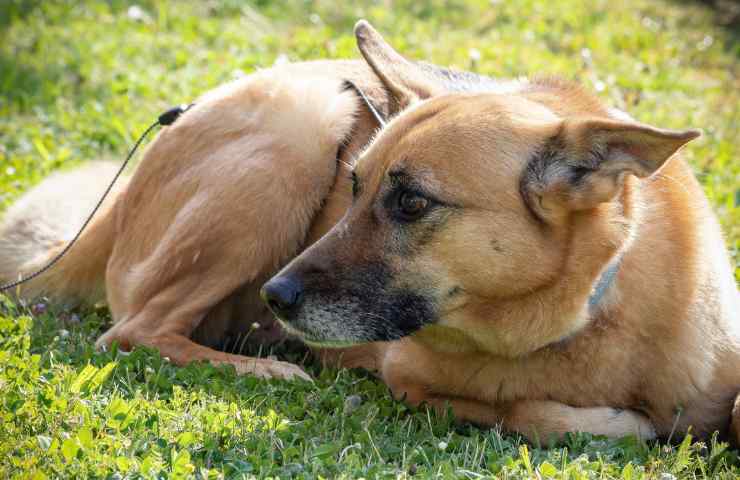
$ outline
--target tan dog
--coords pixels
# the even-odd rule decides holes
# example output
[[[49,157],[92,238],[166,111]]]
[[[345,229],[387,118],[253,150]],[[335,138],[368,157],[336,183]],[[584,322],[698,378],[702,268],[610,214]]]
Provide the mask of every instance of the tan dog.
[[[447,93],[447,87],[430,80],[418,66],[403,60],[365,23],[357,31],[362,52],[400,104],[411,106],[383,129],[354,167],[354,203],[338,225],[263,286],[263,296],[287,328],[315,346],[345,346],[368,342],[363,366],[375,368],[396,396],[414,404],[425,403],[441,408],[450,405],[457,418],[485,425],[500,424],[535,441],[577,430],[616,437],[631,434],[647,439],[690,430],[703,437],[718,429],[740,441],[738,405],[731,414],[740,386],[740,309],[737,290],[718,224],[690,168],[675,152],[700,133],[657,129],[614,113],[576,85],[561,81],[536,80],[491,93]]]
[[[154,347],[177,364],[206,360],[234,365],[238,372],[267,377],[309,377],[297,366],[283,362],[228,354],[211,349],[230,333],[247,333],[254,322],[262,326],[250,336],[273,338],[281,333],[258,295],[260,285],[306,245],[327,230],[342,216],[352,197],[348,167],[378,125],[354,92],[343,85],[345,79],[356,82],[387,116],[391,107],[387,94],[366,64],[360,61],[327,61],[282,66],[260,72],[206,94],[172,126],[164,128],[147,149],[131,180],[117,189],[68,255],[47,273],[20,288],[21,295],[28,298],[44,295],[69,304],[107,299],[115,325],[97,341],[101,347],[116,341],[125,351],[139,344]],[[6,213],[0,235],[0,280],[8,281],[38,269],[60,250],[73,235],[114,173],[114,165],[98,164],[79,171],[53,176],[25,195]]]
[[[28,299],[42,295],[69,304],[107,299],[115,325],[97,341],[101,347],[117,341],[124,350],[137,345],[153,346],[178,365],[199,359],[234,365],[239,372],[266,377],[306,376],[298,367],[282,362],[228,354],[209,348],[221,344],[226,336],[248,333],[252,340],[273,340],[283,334],[257,293],[263,282],[336,223],[351,203],[351,184],[349,168],[379,125],[365,103],[344,83],[347,79],[361,88],[383,117],[402,109],[364,61],[313,61],[268,69],[207,93],[173,125],[163,129],[147,150],[129,183],[121,182],[75,246],[54,268],[16,291]],[[115,172],[114,165],[98,164],[78,171],[53,176],[26,194],[6,212],[0,232],[0,283],[11,281],[46,264],[71,239]],[[425,75],[464,85],[472,81],[494,86],[493,80],[426,65]],[[253,324],[261,327],[250,333]]]
[[[270,69],[206,95],[172,127],[167,127],[150,146],[131,181],[121,187],[72,251],[57,267],[21,290],[23,296],[49,295],[65,302],[108,298],[116,324],[98,343],[119,342],[124,348],[149,344],[180,365],[198,359],[235,365],[239,372],[268,376],[304,376],[298,368],[286,363],[227,354],[210,349],[227,333],[247,330],[254,321],[268,326],[270,317],[257,298],[258,287],[280,266],[332,228],[352,202],[349,174],[343,162],[352,163],[378,125],[357,96],[341,87],[344,78],[360,86],[383,115],[393,114],[421,98],[456,90],[507,92],[526,112],[535,103],[531,134],[524,139],[534,142],[548,102],[551,115],[563,116],[559,109],[602,108],[582,92],[555,84],[504,82],[405,61],[364,23],[356,29],[362,52],[374,69],[361,62],[315,62]],[[377,301],[383,317],[404,319],[400,330],[376,333],[387,338],[402,335],[435,318],[458,319],[455,328],[431,327],[398,342],[371,344],[343,351],[345,364],[379,370],[396,393],[415,403],[425,400],[437,405],[449,400],[460,417],[488,424],[504,420],[506,427],[526,432],[531,424],[538,433],[580,430],[620,434],[641,429],[648,437],[653,426],[640,414],[593,407],[626,405],[642,409],[627,400],[610,397],[609,380],[618,376],[583,374],[580,384],[558,383],[563,376],[580,376],[566,360],[585,358],[569,353],[573,343],[543,348],[539,374],[529,352],[512,361],[516,346],[524,350],[556,334],[551,308],[570,308],[554,300],[558,278],[577,279],[561,250],[535,253],[539,247],[562,247],[568,238],[543,237],[547,223],[535,234],[515,229],[525,218],[518,209],[491,212],[492,185],[510,188],[507,176],[483,176],[503,154],[489,159],[460,158],[465,147],[489,151],[490,132],[482,133],[477,137],[457,128],[463,136],[449,135],[447,169],[430,164],[440,189],[450,188],[450,198],[476,197],[484,208],[449,204],[466,213],[458,220],[472,232],[445,227],[411,239],[392,234],[387,240],[389,258],[401,248],[424,254],[408,258],[415,264],[395,264],[393,273],[431,268],[430,276],[405,275],[410,292],[427,278],[461,283],[460,289],[449,287],[448,311],[426,310],[424,296],[383,296],[382,269],[355,290],[356,298]],[[53,177],[31,191],[7,212],[0,235],[0,279],[8,280],[36,269],[62,247],[102,189],[102,184],[113,174],[109,166],[98,167]],[[375,167],[375,180],[366,175],[372,161],[364,160],[358,187],[362,202],[368,202],[385,170]],[[362,263],[355,235],[331,257],[351,268]],[[354,304],[352,294],[326,303],[327,328]],[[360,320],[362,332],[377,324],[377,309],[362,304],[344,324]],[[399,124],[419,128],[417,107],[384,132],[379,145],[388,145],[390,131],[402,140]],[[604,300],[616,305],[618,293],[629,292],[622,279],[628,261],[626,257]],[[602,344],[586,335],[598,323],[592,319],[573,337],[598,353]],[[480,242],[487,230],[510,229],[508,239],[522,235],[517,250],[493,235]],[[470,164],[477,165],[470,184],[455,186],[452,169],[462,175]],[[368,260],[378,253],[381,230],[366,237]],[[508,401],[492,401],[476,389],[489,392],[497,380]],[[528,285],[538,279],[552,284],[533,299]],[[704,360],[677,349],[677,359],[697,366]],[[727,420],[730,408],[722,397],[716,418]],[[507,151],[509,175],[517,168],[516,151]],[[529,148],[518,129],[510,147]],[[324,336],[320,342],[368,340],[365,332],[362,339]],[[496,293],[489,304],[469,300],[473,294],[484,300],[486,291]],[[537,318],[527,315],[533,301],[543,309]],[[543,393],[550,382],[567,395]],[[522,346],[522,325],[535,334]],[[327,242],[308,255],[327,256]],[[387,155],[375,147],[368,152],[368,159]],[[357,285],[349,283],[337,291],[346,293]],[[623,356],[635,351],[625,340]],[[522,306],[510,299],[520,290]],[[554,398],[564,404],[540,402],[541,398]],[[598,248],[600,236],[585,239]],[[422,288],[431,290],[445,283],[429,283]],[[485,223],[494,212],[498,214],[496,223]],[[509,191],[510,203],[522,197]],[[715,376],[716,362],[705,367]],[[626,360],[615,368],[632,369]],[[337,242],[337,230],[326,240]],[[466,318],[474,324],[460,329]],[[423,201],[410,196],[409,205]],[[676,380],[665,378],[666,389]],[[465,389],[448,383],[456,379]],[[643,269],[654,261],[652,252]],[[487,219],[468,217],[476,212]],[[717,236],[716,225],[707,232]]]

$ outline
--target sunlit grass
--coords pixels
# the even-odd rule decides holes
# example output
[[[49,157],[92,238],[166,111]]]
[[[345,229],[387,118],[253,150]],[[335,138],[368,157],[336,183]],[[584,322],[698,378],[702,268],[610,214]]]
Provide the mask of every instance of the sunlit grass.
[[[694,3],[641,0],[622,2],[564,0],[384,2],[158,1],[56,2],[7,0],[0,15],[0,210],[50,172],[102,157],[121,158],[136,137],[167,106],[189,101],[207,89],[285,57],[290,60],[357,57],[351,30],[356,18],[367,17],[407,56],[501,77],[549,73],[577,79],[641,121],[672,128],[701,127],[706,134],[685,150],[720,218],[736,260],[740,246],[740,61],[740,49],[726,31],[714,25],[712,12]],[[67,312],[3,302],[0,313],[0,477],[103,477],[202,476],[394,477],[407,475],[475,478],[479,476],[579,478],[659,478],[659,474],[735,478],[740,472],[738,455],[715,443],[685,443],[679,446],[643,445],[632,439],[612,441],[581,435],[571,437],[564,448],[541,449],[495,431],[455,426],[424,411],[412,411],[390,399],[384,386],[361,372],[329,371],[306,365],[317,378],[316,384],[261,381],[203,364],[176,369],[150,351],[140,349],[127,356],[94,352],[93,343],[109,319],[106,310]]]

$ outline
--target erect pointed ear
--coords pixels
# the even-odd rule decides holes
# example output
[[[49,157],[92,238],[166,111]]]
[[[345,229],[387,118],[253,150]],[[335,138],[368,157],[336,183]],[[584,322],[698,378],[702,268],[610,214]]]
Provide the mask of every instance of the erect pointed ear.
[[[654,174],[686,143],[700,136],[700,131],[694,129],[681,131],[661,129],[644,124],[595,118],[576,118],[563,121],[558,132],[548,140],[530,161],[522,179],[522,190],[529,205],[541,216],[545,218],[567,211],[591,209],[614,198],[620,192],[628,173],[643,178]]]
[[[372,26],[366,20],[361,20],[356,23],[354,31],[359,49],[364,58],[392,96],[396,102],[396,111],[401,111],[417,101],[445,92],[442,86],[436,82],[417,65],[407,60],[392,48]]]

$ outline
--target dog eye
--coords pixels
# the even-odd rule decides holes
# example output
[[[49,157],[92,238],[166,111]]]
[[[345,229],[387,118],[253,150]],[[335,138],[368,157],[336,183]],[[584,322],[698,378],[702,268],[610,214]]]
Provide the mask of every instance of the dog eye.
[[[398,198],[398,211],[404,220],[414,220],[421,216],[427,209],[430,203],[428,199],[418,194],[407,191],[403,191]]]

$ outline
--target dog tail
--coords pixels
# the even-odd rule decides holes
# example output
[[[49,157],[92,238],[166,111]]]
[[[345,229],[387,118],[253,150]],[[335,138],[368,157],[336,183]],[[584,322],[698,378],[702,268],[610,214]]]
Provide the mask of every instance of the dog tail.
[[[20,198],[5,214],[0,226],[0,284],[4,285],[31,274],[44,266],[61,251],[76,234],[114,176],[119,166],[109,163],[97,162],[78,170],[52,175]],[[7,293],[28,300],[44,296],[54,302],[69,306],[83,303],[93,303],[104,298],[104,285],[105,269],[113,247],[115,232],[114,206],[116,199],[125,188],[126,180],[121,177],[105,200],[93,219],[78,240],[63,258],[48,271]]]

